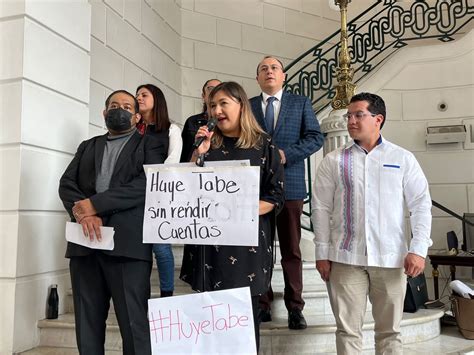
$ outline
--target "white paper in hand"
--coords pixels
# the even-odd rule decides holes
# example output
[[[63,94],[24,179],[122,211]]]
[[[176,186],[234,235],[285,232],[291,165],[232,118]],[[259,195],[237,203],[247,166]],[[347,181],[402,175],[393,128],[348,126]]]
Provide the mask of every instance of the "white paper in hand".
[[[66,222],[66,240],[73,243],[93,249],[110,250],[114,250],[114,231],[113,227],[108,227],[102,226],[100,227],[102,239],[99,243],[95,237],[93,241],[84,235],[82,226],[78,223]]]

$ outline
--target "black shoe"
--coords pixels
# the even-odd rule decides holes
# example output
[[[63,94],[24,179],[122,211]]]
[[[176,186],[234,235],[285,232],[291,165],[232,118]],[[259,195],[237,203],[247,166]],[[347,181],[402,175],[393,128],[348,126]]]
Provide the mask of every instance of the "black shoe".
[[[298,330],[305,329],[307,328],[307,324],[301,310],[297,309],[294,309],[288,312],[288,328],[291,329]]]
[[[259,317],[261,322],[270,322],[272,321],[271,310],[269,309],[261,309],[259,313]]]
[[[173,296],[173,291],[165,291],[161,290],[160,293],[160,297],[162,298],[166,297],[170,297]]]

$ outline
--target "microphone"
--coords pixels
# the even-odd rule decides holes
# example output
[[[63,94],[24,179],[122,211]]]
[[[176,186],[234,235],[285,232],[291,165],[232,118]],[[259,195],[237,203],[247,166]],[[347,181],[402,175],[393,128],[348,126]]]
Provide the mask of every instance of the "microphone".
[[[209,132],[212,132],[216,126],[218,122],[218,119],[214,117],[212,117],[208,120],[207,127]],[[205,139],[206,137],[202,136],[204,137],[197,137],[192,147],[193,149],[194,150],[198,148],[202,143]]]

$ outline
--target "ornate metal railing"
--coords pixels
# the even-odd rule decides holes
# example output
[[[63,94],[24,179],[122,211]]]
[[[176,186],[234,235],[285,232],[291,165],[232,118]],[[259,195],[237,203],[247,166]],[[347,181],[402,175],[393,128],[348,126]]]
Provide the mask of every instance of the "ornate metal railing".
[[[452,41],[462,30],[467,31],[471,28],[474,17],[474,0],[417,0],[411,1],[379,0],[362,13],[348,22],[347,32],[351,65],[354,69],[353,83],[358,83],[400,49],[408,45],[411,41],[436,39],[443,42]],[[315,46],[304,53],[285,68],[286,75],[285,90],[310,97],[314,109],[317,114],[328,106],[335,94],[337,60],[339,56],[340,46],[340,29]],[[309,219],[311,211],[311,166],[309,158],[307,161],[308,195],[305,201],[305,209],[303,213],[302,228],[311,231],[313,228]]]
[[[366,10],[348,23],[348,40],[351,65],[354,69],[354,83],[359,82],[397,51],[410,43],[410,41],[436,39],[445,42],[452,41],[461,30],[466,28],[474,17],[474,5],[472,0],[417,0],[411,1],[379,0]],[[285,89],[290,92],[310,97],[314,108],[317,113],[327,107],[335,93],[335,73],[340,47],[340,30],[304,53],[285,68],[287,74]]]

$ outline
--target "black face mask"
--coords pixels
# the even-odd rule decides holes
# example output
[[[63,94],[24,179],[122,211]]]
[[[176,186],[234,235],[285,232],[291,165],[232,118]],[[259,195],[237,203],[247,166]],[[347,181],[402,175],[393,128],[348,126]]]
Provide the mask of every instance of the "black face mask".
[[[106,114],[105,120],[107,128],[116,132],[121,132],[125,131],[130,130],[131,126],[132,113],[121,108],[114,109],[110,109]]]

